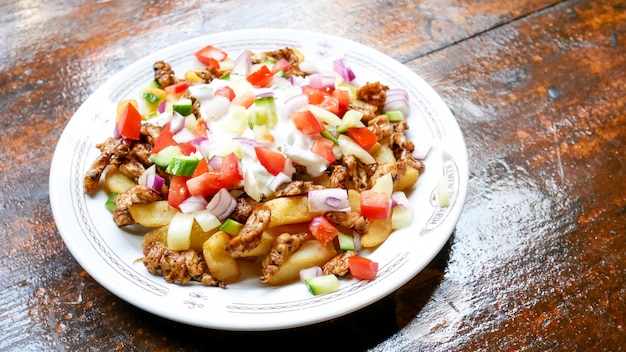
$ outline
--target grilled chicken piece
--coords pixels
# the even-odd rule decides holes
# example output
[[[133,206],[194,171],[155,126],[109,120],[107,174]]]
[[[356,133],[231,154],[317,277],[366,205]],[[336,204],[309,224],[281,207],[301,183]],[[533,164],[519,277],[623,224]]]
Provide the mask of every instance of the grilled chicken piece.
[[[232,238],[225,246],[226,251],[234,258],[239,258],[244,253],[257,247],[261,242],[261,238],[263,233],[267,228],[269,224],[271,216],[271,212],[269,207],[261,205],[254,210],[245,223],[239,235]]]
[[[278,272],[281,266],[287,258],[297,251],[301,247],[303,242],[311,239],[311,235],[306,232],[294,233],[296,234],[284,233],[276,237],[269,252],[263,260],[262,265],[262,271],[261,282],[268,282],[274,274]]]
[[[339,276],[345,276],[349,271],[349,263],[348,258],[354,256],[359,253],[355,251],[347,251],[338,255],[329,261],[322,267],[322,271],[324,275],[333,274]]]

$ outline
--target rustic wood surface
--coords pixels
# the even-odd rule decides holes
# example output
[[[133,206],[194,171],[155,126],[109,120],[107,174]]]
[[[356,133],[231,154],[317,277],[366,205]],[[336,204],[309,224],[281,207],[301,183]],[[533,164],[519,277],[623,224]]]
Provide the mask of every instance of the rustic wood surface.
[[[47,1],[8,0],[0,4],[0,283],[0,350],[33,351],[53,350],[194,351],[236,348],[252,342],[275,350],[472,351],[621,351],[626,347],[626,73],[626,2],[622,0],[513,0],[289,1]],[[448,244],[426,269],[395,293],[353,314],[313,326],[284,331],[256,333],[226,332],[192,327],[162,319],[122,301],[94,281],[73,259],[57,231],[48,198],[49,169],[56,142],[73,113],[101,83],[125,66],[154,51],[186,39],[213,32],[260,27],[304,29],[346,37],[385,52],[427,80],[451,107],[465,136],[470,162],[470,189],[464,211]]]

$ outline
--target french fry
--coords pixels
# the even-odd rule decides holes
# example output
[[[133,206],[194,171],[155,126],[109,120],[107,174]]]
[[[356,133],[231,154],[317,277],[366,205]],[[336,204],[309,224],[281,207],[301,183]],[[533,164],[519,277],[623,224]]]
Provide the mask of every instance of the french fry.
[[[307,196],[294,196],[292,197],[281,197],[270,200],[264,203],[264,205],[270,208],[271,214],[271,218],[269,226],[270,228],[282,225],[291,224],[295,224],[310,221],[314,216],[321,214],[318,212],[309,212],[307,201]]]
[[[379,149],[372,153],[373,156],[376,161],[379,165],[384,164],[391,163],[395,163],[396,159],[392,150],[389,146],[385,144],[381,144]]]
[[[348,198],[350,206],[352,211],[355,211],[360,213],[360,194],[357,190],[353,189],[349,189],[348,192]]]
[[[125,175],[116,167],[112,165],[108,169],[105,175],[104,180],[104,184],[108,191],[112,193],[121,193],[132,187],[136,186],[136,183],[131,179]]]
[[[151,242],[159,242],[165,244],[167,243],[167,238],[168,226],[162,226],[153,229],[149,231],[144,235],[142,243],[142,248],[144,248],[146,244],[150,243]]]
[[[298,280],[299,276],[300,270],[314,266],[321,266],[337,255],[337,253],[332,242],[331,242],[324,246],[318,240],[310,240],[303,243],[301,247],[294,253],[286,259],[284,263],[280,267],[278,272],[271,277],[268,282],[271,285],[283,285]]]
[[[394,191],[403,191],[410,190],[416,183],[419,177],[419,171],[411,166],[407,166],[406,170],[402,176],[394,186]]]
[[[171,220],[177,212],[177,210],[169,205],[167,200],[158,201],[149,203],[140,203],[131,205],[128,209],[131,215],[136,222],[144,226],[153,228],[163,226],[169,224]]]
[[[222,231],[218,231],[210,237],[203,243],[202,252],[206,263],[212,275],[216,278],[228,284],[236,281],[240,277],[241,273],[237,261],[229,255],[225,248],[226,243],[230,240],[230,236],[226,233]]]
[[[392,227],[391,216],[388,220],[382,220],[370,219],[369,232],[361,236],[360,241],[362,247],[367,248],[375,247],[381,244],[388,238],[392,231]]]

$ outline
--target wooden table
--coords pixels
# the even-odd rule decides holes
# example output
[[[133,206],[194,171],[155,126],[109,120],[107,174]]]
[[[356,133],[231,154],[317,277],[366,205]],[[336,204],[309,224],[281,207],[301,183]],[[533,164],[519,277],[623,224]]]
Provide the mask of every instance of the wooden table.
[[[0,350],[54,350],[197,351],[238,347],[252,342],[280,350],[425,350],[620,351],[626,347],[626,31],[626,2],[619,0],[512,0],[288,1],[60,1],[38,2],[11,0],[0,5],[0,213],[0,332]],[[470,160],[470,189],[464,211],[447,245],[426,269],[393,294],[353,314],[314,326],[273,332],[228,332],[192,327],[162,319],[122,301],[94,281],[74,260],[57,231],[48,199],[49,168],[57,139],[75,111],[99,85],[124,67],[158,49],[202,34],[257,27],[304,29],[348,38],[389,54],[429,82],[448,104],[464,133]]]

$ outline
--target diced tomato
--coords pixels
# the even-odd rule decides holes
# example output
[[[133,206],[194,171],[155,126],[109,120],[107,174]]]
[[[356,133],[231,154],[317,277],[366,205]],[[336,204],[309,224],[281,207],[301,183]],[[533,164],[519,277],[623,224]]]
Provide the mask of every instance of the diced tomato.
[[[200,195],[205,197],[216,194],[221,188],[231,188],[243,179],[238,158],[234,153],[232,153],[222,159],[222,163],[219,169],[214,171],[208,171],[201,174],[188,180],[187,185],[190,194],[194,196]]]
[[[128,102],[120,113],[118,122],[117,123],[117,128],[119,132],[120,136],[129,139],[136,140],[140,139],[140,135],[141,123],[142,118],[141,115],[132,103]]]
[[[168,204],[178,209],[180,204],[186,199],[190,196],[190,194],[186,184],[189,177],[185,176],[172,176],[169,187],[168,198]]]
[[[154,142],[154,147],[153,145],[152,153],[156,154],[163,149],[169,146],[172,146],[177,144],[173,137],[173,133],[171,132],[170,125],[166,124],[160,133],[157,137]]]
[[[350,274],[356,278],[362,280],[372,280],[376,278],[378,269],[378,263],[371,260],[362,256],[356,255],[348,258]]]
[[[232,104],[243,106],[243,107],[248,108],[253,104],[256,99],[256,96],[252,90],[247,90],[235,96],[233,100],[232,99]]]
[[[192,196],[201,196],[205,197],[213,195],[217,193],[221,187],[218,178],[219,173],[215,172],[208,171],[197,176],[189,179],[186,182],[187,187],[189,192]]]
[[[281,153],[263,147],[255,146],[255,152],[259,161],[268,172],[274,176],[283,171],[285,165],[286,157]]]
[[[207,135],[208,128],[206,122],[203,118],[197,120],[196,125],[196,126],[193,132],[196,137],[202,137]]]
[[[291,65],[289,61],[283,58],[280,58],[273,66],[271,71],[274,75],[275,74],[281,71],[285,71],[289,69],[290,65]]]
[[[219,176],[218,178],[223,188],[229,188],[233,186],[243,179],[243,175],[241,171],[239,160],[235,153],[231,153],[222,159],[222,164],[219,170]]]
[[[313,88],[307,85],[303,85],[305,86],[302,86],[302,92],[308,96],[310,104],[317,105],[323,102],[324,98],[323,93],[320,89]]]
[[[176,96],[180,95],[186,91],[188,87],[188,83],[186,81],[182,81],[169,86],[163,88],[168,94]]]
[[[226,53],[220,49],[215,47],[211,45],[208,45],[203,48],[199,50],[195,53],[196,58],[202,63],[207,66],[215,67],[219,69],[219,63],[227,58],[227,53]]]
[[[192,174],[191,178],[197,177],[198,176],[209,171],[207,159],[206,158],[202,158],[196,167],[193,174]]]
[[[332,94],[325,92],[322,91],[322,98],[323,98],[321,102],[314,105],[317,105],[331,112],[336,115],[338,115],[339,111],[339,104],[338,99],[333,96]]]
[[[328,220],[324,216],[320,215],[313,218],[309,225],[309,229],[311,233],[322,245],[326,245],[326,244],[334,239],[339,233],[338,229]]]
[[[353,139],[356,143],[364,149],[368,151],[378,140],[375,134],[369,129],[365,127],[351,127],[353,128],[348,128],[347,132],[349,137]]]
[[[361,215],[365,217],[370,219],[387,220],[389,216],[391,208],[391,202],[389,202],[389,197],[383,193],[370,190],[365,190],[361,192],[360,203]]]
[[[338,111],[337,116],[342,117],[348,109],[349,105],[349,92],[345,90],[341,89],[335,89],[332,93],[333,97],[337,98],[338,104]]]
[[[312,152],[324,158],[330,163],[336,161],[336,158],[334,152],[333,153],[334,143],[330,140],[318,135],[315,136],[312,136],[313,142],[311,149]]]
[[[192,142],[186,142],[178,145],[180,149],[182,154],[187,156],[195,152],[196,151],[196,147],[194,146]]]
[[[316,134],[324,131],[324,127],[311,111],[307,110],[301,111],[296,111],[292,113],[290,117],[296,128],[305,134]]]
[[[215,95],[218,95],[223,96],[227,98],[231,101],[235,98],[235,93],[233,89],[231,87],[227,86],[224,86],[219,88],[215,90]]]
[[[261,88],[269,86],[273,79],[273,73],[269,70],[267,66],[263,65],[256,71],[247,76],[247,81],[255,87]]]

